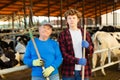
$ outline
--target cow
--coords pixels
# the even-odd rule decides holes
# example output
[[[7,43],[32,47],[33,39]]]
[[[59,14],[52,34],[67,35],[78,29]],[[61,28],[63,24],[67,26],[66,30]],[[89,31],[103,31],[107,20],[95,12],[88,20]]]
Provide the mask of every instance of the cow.
[[[18,35],[20,36],[15,36],[15,40],[14,41],[12,40],[7,40],[7,43],[5,39],[4,41],[3,38],[0,38],[0,69],[10,68],[16,66],[20,66],[21,64],[21,63],[25,50],[26,47],[25,46],[27,45],[27,41],[29,41],[29,37],[22,35],[23,36]],[[5,78],[3,77],[5,76],[1,75],[2,78]]]
[[[19,63],[18,62],[15,58],[15,55],[13,51],[9,50],[5,49],[7,48],[1,48],[0,46],[0,69],[10,68],[15,66]],[[1,78],[6,78],[2,75],[0,75]]]
[[[109,32],[120,32],[120,28],[114,26],[108,25],[110,26],[101,26],[98,31],[102,31]]]
[[[26,48],[27,42],[28,40],[27,39],[20,36],[16,38],[17,42],[16,47],[15,45],[15,50],[16,54],[14,55],[16,55],[16,59],[20,62],[24,59],[23,58]]]
[[[104,49],[113,47],[120,46],[120,32],[108,32],[102,31],[98,31],[94,34],[93,41],[94,47],[94,51]],[[100,58],[100,66],[103,66],[105,63],[105,61],[108,56],[108,51],[103,51],[105,52],[98,53],[94,53],[93,56],[92,60],[93,68],[93,70],[96,66],[97,62],[97,56],[101,57]],[[120,48],[118,48],[110,50],[112,56],[114,56],[118,58],[119,61],[120,59]],[[101,70],[104,76],[105,74],[106,76],[105,70],[104,72],[104,68],[101,69]],[[120,69],[120,62],[118,68]]]

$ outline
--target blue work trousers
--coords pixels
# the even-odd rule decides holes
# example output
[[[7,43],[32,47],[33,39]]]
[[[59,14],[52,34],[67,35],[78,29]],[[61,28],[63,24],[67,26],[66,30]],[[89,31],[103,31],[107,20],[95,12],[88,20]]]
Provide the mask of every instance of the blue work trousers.
[[[49,79],[52,80],[61,80],[59,78],[59,74],[54,74],[56,75],[49,76]],[[32,80],[47,80],[43,77],[38,77],[32,76]]]
[[[82,80],[82,78],[80,74],[80,71],[75,71],[75,73],[74,77],[64,77],[63,75],[62,80]],[[84,80],[89,80],[89,78],[85,78]]]

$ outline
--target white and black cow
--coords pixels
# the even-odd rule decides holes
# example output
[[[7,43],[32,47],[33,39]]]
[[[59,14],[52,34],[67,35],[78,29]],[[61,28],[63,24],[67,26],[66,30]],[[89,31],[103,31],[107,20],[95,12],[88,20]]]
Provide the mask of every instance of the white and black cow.
[[[113,26],[109,25],[111,26],[106,26],[100,27],[98,31],[111,32],[120,32],[120,28]]]
[[[15,66],[20,66],[22,60],[25,50],[26,47],[25,47],[28,41],[29,41],[29,37],[25,36],[21,35],[23,36],[16,36],[15,40],[13,41],[12,39],[11,41],[9,40],[11,42],[5,42],[7,41],[0,38],[0,67],[1,69],[14,67]]]
[[[15,59],[15,55],[14,52],[12,50],[9,50],[5,47],[4,49],[2,45],[6,46],[4,44],[0,42],[1,45],[0,47],[0,69],[10,68],[16,66],[18,64],[18,61]],[[4,78],[4,76],[3,75],[0,75],[1,78]],[[4,42],[5,43],[5,42]],[[2,46],[2,47],[1,47]]]
[[[24,35],[20,36],[16,36],[18,37],[16,39],[17,43],[15,47],[15,52],[18,52],[16,54],[16,58],[19,62],[22,61],[26,48],[27,42],[31,39],[27,36],[22,36]]]
[[[93,39],[94,47],[95,50],[93,51],[104,49],[113,47],[120,46],[120,32],[113,32],[109,31],[111,32],[106,31],[108,32],[102,31],[97,31],[94,35]],[[95,68],[97,63],[97,58],[99,55],[100,59],[100,66],[103,66],[105,63],[105,61],[108,56],[108,51],[103,51],[105,52],[97,53],[93,54],[92,62],[93,64],[93,68]],[[111,52],[112,58],[113,56],[118,58],[119,61],[120,59],[120,48],[115,48],[117,49],[112,49]],[[107,75],[106,74],[104,70],[104,68],[100,69],[102,70],[103,75]],[[118,67],[120,70],[120,64],[119,62],[119,67]]]

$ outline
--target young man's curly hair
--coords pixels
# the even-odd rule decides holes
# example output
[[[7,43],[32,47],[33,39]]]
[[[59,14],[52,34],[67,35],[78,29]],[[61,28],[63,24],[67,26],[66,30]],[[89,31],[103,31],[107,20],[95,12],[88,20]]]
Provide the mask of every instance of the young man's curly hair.
[[[67,20],[67,16],[72,15],[78,15],[76,16],[80,19],[82,15],[80,12],[74,9],[70,9],[64,13],[65,20],[66,18]]]

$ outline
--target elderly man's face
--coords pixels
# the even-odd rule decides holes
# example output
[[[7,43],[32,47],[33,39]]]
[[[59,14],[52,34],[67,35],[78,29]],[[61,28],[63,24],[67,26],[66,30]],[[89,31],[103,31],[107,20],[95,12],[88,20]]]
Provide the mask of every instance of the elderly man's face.
[[[47,38],[51,35],[52,31],[52,28],[48,26],[43,26],[39,27],[39,33],[41,37],[45,37]]]

